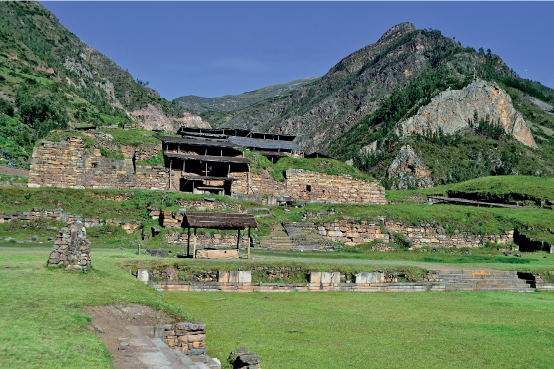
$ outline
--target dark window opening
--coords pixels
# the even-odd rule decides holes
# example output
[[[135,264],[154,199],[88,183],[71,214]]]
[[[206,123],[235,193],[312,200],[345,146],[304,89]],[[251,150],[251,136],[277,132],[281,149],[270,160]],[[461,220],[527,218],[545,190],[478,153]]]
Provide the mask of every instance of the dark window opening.
[[[307,192],[311,192],[312,190],[312,189],[311,185],[306,185],[306,190]]]

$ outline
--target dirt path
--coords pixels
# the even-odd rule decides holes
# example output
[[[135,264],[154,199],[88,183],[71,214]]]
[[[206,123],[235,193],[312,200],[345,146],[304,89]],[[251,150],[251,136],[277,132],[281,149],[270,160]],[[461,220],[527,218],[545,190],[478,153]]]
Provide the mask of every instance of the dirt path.
[[[170,316],[163,312],[148,306],[137,304],[118,305],[117,304],[93,307],[89,307],[87,311],[93,319],[93,326],[90,328],[95,330],[99,338],[105,343],[107,348],[114,357],[113,363],[116,368],[121,369],[144,369],[148,368],[137,358],[136,354],[139,348],[127,344],[136,338],[132,330],[127,329],[130,326],[152,326],[172,323],[176,322]]]

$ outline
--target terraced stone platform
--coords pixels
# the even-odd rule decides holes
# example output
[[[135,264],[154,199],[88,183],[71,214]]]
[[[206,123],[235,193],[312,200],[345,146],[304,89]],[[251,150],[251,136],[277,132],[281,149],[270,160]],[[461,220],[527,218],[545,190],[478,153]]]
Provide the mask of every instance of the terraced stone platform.
[[[438,270],[439,283],[444,284],[446,291],[490,291],[513,292],[535,292],[536,289],[532,287],[533,282],[518,277],[518,273],[515,271],[476,270],[475,270]]]

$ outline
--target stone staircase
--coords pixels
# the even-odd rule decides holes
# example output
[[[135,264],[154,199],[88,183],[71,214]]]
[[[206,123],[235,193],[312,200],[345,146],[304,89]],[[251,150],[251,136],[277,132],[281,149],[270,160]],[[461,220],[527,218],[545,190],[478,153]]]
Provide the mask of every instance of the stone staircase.
[[[131,362],[132,366],[139,368],[158,369],[221,369],[221,364],[217,361],[204,354],[197,357],[183,354],[180,350],[172,349],[167,346],[161,338],[157,337],[155,327],[150,327],[128,326],[127,329],[131,336],[124,352]]]
[[[536,288],[532,288],[532,281],[528,281],[524,279],[519,278],[516,271],[455,270],[444,270],[437,271],[439,280],[438,282],[444,284],[446,291],[491,291],[514,292],[535,292]]]

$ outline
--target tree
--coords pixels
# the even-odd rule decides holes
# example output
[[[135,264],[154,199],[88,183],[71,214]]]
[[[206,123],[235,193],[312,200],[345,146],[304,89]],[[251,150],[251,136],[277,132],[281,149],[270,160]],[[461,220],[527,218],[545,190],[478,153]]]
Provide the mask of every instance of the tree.
[[[16,101],[20,109],[20,116],[23,123],[32,128],[34,131],[37,138],[45,137],[52,129],[66,129],[68,126],[68,121],[66,112],[61,109],[57,103],[47,96],[39,96],[31,98],[27,96],[18,94]]]

